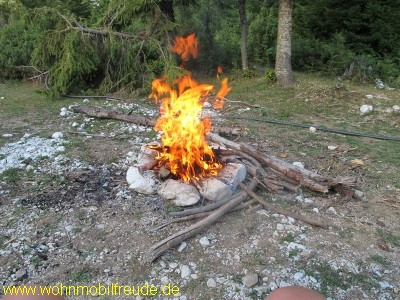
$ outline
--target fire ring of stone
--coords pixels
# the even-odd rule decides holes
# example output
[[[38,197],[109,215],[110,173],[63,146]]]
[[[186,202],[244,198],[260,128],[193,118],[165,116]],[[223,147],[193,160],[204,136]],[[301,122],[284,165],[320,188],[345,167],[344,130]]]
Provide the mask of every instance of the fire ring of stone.
[[[160,180],[152,170],[145,170],[141,172],[142,166],[154,166],[156,162],[156,151],[148,148],[147,146],[143,146],[138,154],[137,165],[129,167],[126,177],[130,189],[142,194],[154,194],[158,193],[164,200],[171,201],[178,206],[188,206],[196,204],[202,197],[215,202],[229,198],[236,192],[237,187],[246,177],[246,168],[243,164],[235,163],[228,163],[222,168],[216,177],[207,178],[198,182],[199,190],[193,185],[179,180],[171,179],[161,182]]]

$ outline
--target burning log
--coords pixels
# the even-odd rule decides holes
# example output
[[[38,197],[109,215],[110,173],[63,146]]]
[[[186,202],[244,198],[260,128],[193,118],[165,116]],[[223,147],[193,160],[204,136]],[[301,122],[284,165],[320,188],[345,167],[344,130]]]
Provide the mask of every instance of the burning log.
[[[130,114],[119,111],[103,108],[91,106],[73,106],[72,109],[74,113],[81,113],[89,116],[98,118],[103,119],[113,119],[126,122],[144,126],[153,127],[156,125],[157,120],[153,118],[146,117],[141,115]],[[227,135],[244,136],[248,134],[248,129],[244,127],[223,127],[215,125],[211,127],[211,131],[217,134]]]

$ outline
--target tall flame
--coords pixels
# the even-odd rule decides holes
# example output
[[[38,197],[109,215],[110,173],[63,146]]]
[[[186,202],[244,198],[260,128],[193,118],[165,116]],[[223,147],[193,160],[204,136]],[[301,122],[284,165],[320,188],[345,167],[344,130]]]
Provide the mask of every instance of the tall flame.
[[[158,158],[159,164],[168,167],[171,173],[185,181],[189,181],[209,176],[215,176],[222,167],[215,159],[214,153],[207,143],[205,135],[211,130],[211,122],[208,116],[202,118],[202,110],[204,102],[215,86],[208,84],[200,84],[193,80],[189,73],[178,78],[170,85],[165,78],[155,79],[152,83],[152,92],[149,97],[161,102],[161,106],[160,110],[162,113],[155,126],[155,131],[163,131],[162,140],[162,148],[158,149],[159,153]],[[181,55],[183,60],[188,59],[190,55],[197,56],[197,40],[193,34],[185,38],[181,37],[177,37],[171,50]],[[223,104],[223,99],[230,89],[227,84],[227,79],[223,79],[221,90],[217,92],[215,107],[221,108]]]

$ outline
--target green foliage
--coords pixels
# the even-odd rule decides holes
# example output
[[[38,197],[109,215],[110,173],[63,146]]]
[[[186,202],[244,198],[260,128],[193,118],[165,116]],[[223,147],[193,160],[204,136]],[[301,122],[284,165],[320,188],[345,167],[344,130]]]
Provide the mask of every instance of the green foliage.
[[[30,65],[30,54],[33,49],[32,36],[32,32],[28,29],[23,21],[19,20],[3,26],[0,31],[0,78],[13,79],[22,78],[31,75],[32,69],[21,67]]]
[[[166,73],[172,77],[183,71],[176,67],[179,58],[168,51],[174,35],[185,35],[195,32],[199,40],[199,58],[186,64],[189,70],[198,69],[213,73],[218,65],[237,69],[241,65],[239,17],[236,0],[215,1],[209,0],[97,0],[2,0],[0,7],[0,79],[31,77],[33,70],[50,71],[49,80],[52,96],[67,93],[79,93],[96,90],[100,93],[114,92],[122,89],[127,93],[148,88],[152,79]],[[293,18],[292,64],[294,70],[320,73],[331,76],[340,76],[353,65],[357,68],[350,79],[365,82],[379,78],[395,87],[400,86],[400,38],[399,34],[400,20],[397,15],[398,0],[357,1],[337,0],[324,0],[308,1],[300,0],[295,2]],[[246,1],[248,28],[248,58],[250,66],[257,66],[262,69],[274,67],[276,47],[278,16],[278,1],[271,0]],[[97,30],[97,33],[79,30],[83,28]],[[31,66],[35,68],[24,68],[20,66]],[[267,81],[275,79],[268,77]]]
[[[270,70],[265,73],[265,78],[267,82],[267,83],[271,84],[269,83],[275,83],[277,79],[276,76],[275,72],[272,70]]]
[[[254,61],[256,63],[260,63],[266,66],[273,67],[275,60],[278,14],[278,6],[274,3],[269,6],[259,3],[250,11],[250,18],[253,21],[249,24],[248,45],[248,52],[250,61]]]

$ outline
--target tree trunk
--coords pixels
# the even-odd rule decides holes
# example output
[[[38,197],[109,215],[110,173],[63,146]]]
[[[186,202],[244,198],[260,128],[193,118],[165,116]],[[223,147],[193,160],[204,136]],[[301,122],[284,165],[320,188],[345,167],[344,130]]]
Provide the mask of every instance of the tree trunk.
[[[240,22],[241,32],[241,39],[240,41],[241,49],[242,69],[247,71],[248,67],[247,44],[248,25],[247,23],[245,5],[246,0],[238,0],[238,6]]]
[[[285,88],[289,87],[293,87],[295,83],[295,79],[292,71],[291,62],[291,52],[292,30],[292,22],[293,4],[293,0],[279,0],[278,32],[277,39],[277,47],[276,54],[275,71],[278,83]]]

